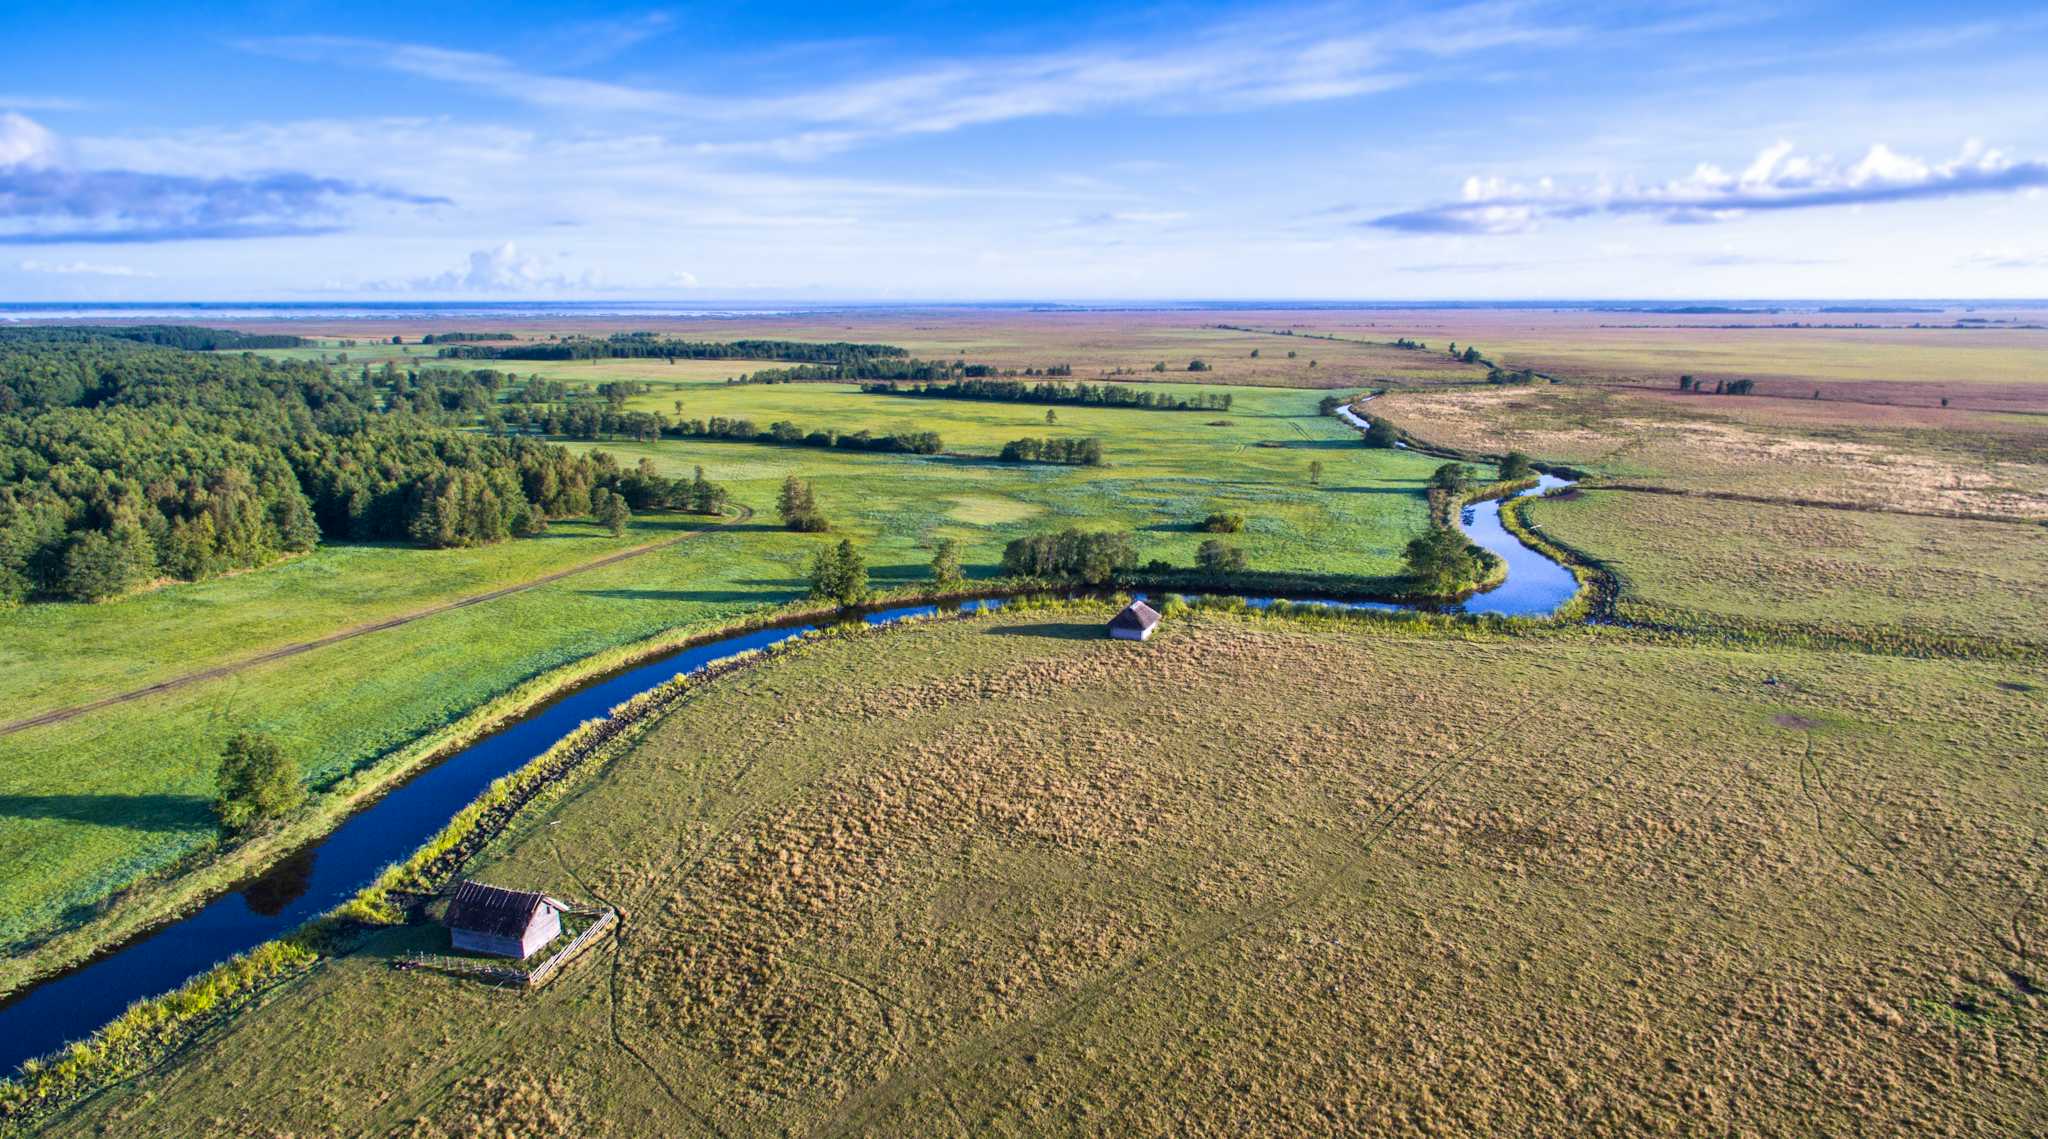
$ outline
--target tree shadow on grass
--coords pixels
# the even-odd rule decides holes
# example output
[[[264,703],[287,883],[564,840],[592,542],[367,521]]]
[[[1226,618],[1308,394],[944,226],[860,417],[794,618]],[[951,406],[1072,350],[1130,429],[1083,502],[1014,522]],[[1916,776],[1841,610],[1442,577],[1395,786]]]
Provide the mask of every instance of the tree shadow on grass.
[[[985,634],[996,636],[1023,636],[1065,640],[1099,640],[1107,637],[1105,624],[1098,622],[1046,622],[1026,625],[1007,625],[988,629]]]
[[[216,824],[208,801],[197,796],[158,794],[128,795],[70,794],[40,795],[0,794],[0,818],[59,820],[145,831],[209,830]]]

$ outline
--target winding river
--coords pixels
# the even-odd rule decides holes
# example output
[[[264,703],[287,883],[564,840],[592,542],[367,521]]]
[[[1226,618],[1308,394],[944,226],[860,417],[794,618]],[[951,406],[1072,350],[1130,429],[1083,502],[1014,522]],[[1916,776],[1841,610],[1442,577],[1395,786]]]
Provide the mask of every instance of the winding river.
[[[265,873],[182,918],[15,995],[0,1007],[0,1072],[12,1072],[25,1060],[48,1053],[112,1020],[134,1001],[165,992],[220,961],[284,934],[344,902],[393,862],[404,859],[499,777],[520,768],[578,725],[668,680],[749,650],[764,648],[811,633],[816,625],[796,624],[749,631],[690,647],[579,686],[406,780],[348,819],[329,835]],[[1460,523],[1475,542],[1506,560],[1510,572],[1504,584],[1449,607],[1448,611],[1515,616],[1546,616],[1572,597],[1578,585],[1569,570],[1521,544],[1500,522],[1498,501],[1467,506]],[[864,616],[873,625],[934,613],[938,607],[927,605],[880,610]],[[1316,601],[1334,607],[1392,611],[1413,607],[1385,602]],[[1531,494],[1569,483],[1546,475]],[[1001,606],[998,598],[966,602],[967,608]],[[1361,429],[1365,423],[1345,408],[1341,416]],[[1271,605],[1273,598],[1250,598],[1253,605]]]

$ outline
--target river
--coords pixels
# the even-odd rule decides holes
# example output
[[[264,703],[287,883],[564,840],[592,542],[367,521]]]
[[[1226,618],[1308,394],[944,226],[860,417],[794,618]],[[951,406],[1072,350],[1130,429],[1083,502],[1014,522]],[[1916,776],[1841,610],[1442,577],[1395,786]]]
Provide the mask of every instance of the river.
[[[288,932],[349,899],[388,865],[406,857],[498,778],[522,767],[584,721],[598,717],[637,694],[731,656],[798,638],[817,626],[796,624],[748,631],[694,646],[571,689],[530,713],[414,775],[350,817],[323,839],[263,874],[184,917],[38,984],[0,1004],[0,1072],[11,1072],[26,1060],[52,1051],[110,1021],[135,1001],[167,991],[214,964]],[[1578,587],[1570,571],[1521,544],[1499,521],[1500,502],[1482,502],[1465,508],[1460,523],[1474,541],[1508,561],[1507,582],[1445,610],[1525,617],[1547,615],[1572,597]],[[936,613],[935,605],[886,609],[865,615],[871,625]],[[1317,601],[1334,607],[1397,610],[1413,607],[1387,602]],[[1545,475],[1533,494],[1569,482]],[[989,599],[965,604],[995,608],[1002,601]],[[1251,598],[1253,605],[1268,605],[1274,598]]]

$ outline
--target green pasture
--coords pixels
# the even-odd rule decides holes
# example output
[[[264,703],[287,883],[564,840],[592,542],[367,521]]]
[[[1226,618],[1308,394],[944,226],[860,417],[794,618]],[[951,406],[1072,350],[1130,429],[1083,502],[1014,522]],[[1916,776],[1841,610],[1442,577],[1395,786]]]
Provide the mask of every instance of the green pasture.
[[[677,627],[704,627],[802,596],[809,559],[822,543],[849,536],[863,549],[879,587],[921,581],[938,538],[961,540],[970,575],[990,576],[1011,537],[1072,525],[1136,530],[1141,558],[1191,564],[1203,514],[1229,508],[1251,518],[1247,532],[1233,536],[1257,569],[1370,576],[1397,573],[1399,548],[1426,523],[1422,483],[1435,464],[1421,457],[1362,448],[1349,428],[1316,413],[1316,392],[1242,389],[1230,414],[1058,408],[1060,424],[1047,427],[1044,407],[862,396],[847,386],[735,386],[699,383],[643,397],[643,401],[685,399],[689,414],[792,418],[810,428],[932,428],[953,448],[984,453],[1021,434],[1095,434],[1107,439],[1109,466],[1072,468],[695,440],[588,444],[683,475],[699,464],[757,512],[754,521],[608,568],[0,739],[0,946],[15,955],[86,918],[124,886],[209,848],[216,838],[208,807],[218,749],[233,731],[258,728],[283,740],[317,788],[362,770],[527,679],[611,647]],[[697,526],[700,520],[654,516],[615,541],[580,523],[557,524],[547,536],[469,552],[333,546],[293,562],[210,582],[178,585],[101,605],[31,605],[0,615],[0,684],[14,718],[81,703],[469,593],[495,588]],[[814,481],[833,534],[791,535],[775,525],[775,491],[789,472]],[[1323,486],[1309,486],[1307,465],[1324,463]]]

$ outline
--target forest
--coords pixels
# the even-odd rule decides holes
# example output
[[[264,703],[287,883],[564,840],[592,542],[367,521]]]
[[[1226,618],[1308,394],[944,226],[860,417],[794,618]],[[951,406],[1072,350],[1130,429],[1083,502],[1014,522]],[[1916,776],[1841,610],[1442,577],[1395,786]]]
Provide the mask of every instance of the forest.
[[[496,372],[402,372],[390,366],[349,376],[315,363],[190,350],[176,346],[228,343],[208,330],[167,328],[109,331],[77,328],[0,330],[0,605],[38,599],[101,600],[164,579],[197,580],[311,550],[320,540],[405,541],[428,547],[466,546],[540,533],[551,519],[588,515],[599,490],[637,506],[678,506],[692,499],[684,480],[649,484],[650,471],[625,472],[600,452],[583,457],[534,439],[490,437],[459,429],[488,409],[501,378]]]

